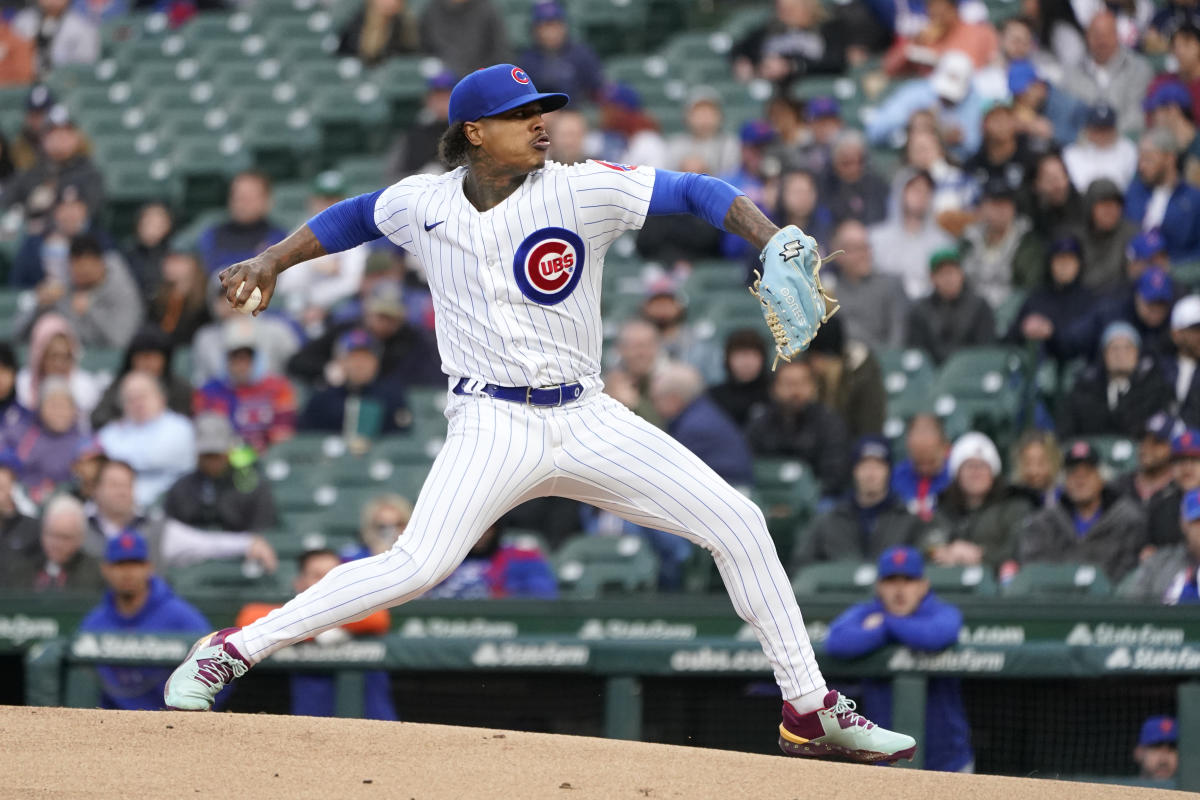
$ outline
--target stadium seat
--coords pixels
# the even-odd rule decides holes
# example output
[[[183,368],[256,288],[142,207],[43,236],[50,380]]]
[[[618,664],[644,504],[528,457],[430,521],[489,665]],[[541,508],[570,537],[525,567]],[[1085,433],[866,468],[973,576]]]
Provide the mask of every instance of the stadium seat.
[[[293,594],[292,583],[296,573],[296,566],[289,560],[281,560],[278,569],[272,574],[265,573],[256,565],[249,565],[239,561],[211,561],[187,567],[167,570],[167,580],[178,593],[187,597],[210,595],[226,598],[240,596],[262,600],[281,597],[289,597]]]
[[[1010,597],[1030,597],[1061,596],[1068,595],[1099,597],[1111,595],[1111,585],[1102,569],[1089,565],[1033,563],[1023,565],[1017,574],[1006,584],[1001,586],[1001,594]]]
[[[307,433],[301,432],[286,440],[275,444],[265,453],[265,460],[279,460],[289,464],[311,464],[340,458],[346,454],[347,450],[344,440],[338,436],[325,433]]]
[[[935,374],[932,362],[922,351],[915,349],[880,349],[875,352],[880,362],[884,385],[888,397],[887,408],[888,418],[897,420],[901,426],[916,413],[932,410],[932,398]],[[886,431],[889,437],[900,436],[901,431]]]
[[[970,427],[988,433],[1002,449],[1014,435],[1013,424],[1021,410],[1024,360],[1020,352],[1014,349],[1001,347],[977,347],[958,350],[942,366],[933,385],[934,410],[940,417],[947,418],[960,411],[970,420]]]
[[[964,566],[945,567],[932,565],[925,568],[926,578],[930,581],[931,589],[943,596],[994,596],[997,592],[997,584],[989,568],[978,566]]]
[[[751,498],[761,510],[781,561],[788,563],[795,548],[800,533],[811,519],[816,509],[817,494],[815,484],[756,489]]]
[[[797,595],[815,595],[827,593],[843,593],[862,594],[870,590],[876,578],[876,568],[874,564],[851,561],[835,561],[808,565],[800,570],[794,578],[792,588]]]
[[[1102,464],[1108,467],[1114,475],[1133,470],[1137,465],[1137,443],[1127,438],[1116,436],[1091,436],[1086,438],[1100,456]]]
[[[657,585],[658,559],[648,544],[640,537],[628,535],[617,536],[581,535],[565,542],[553,560],[562,593],[577,598],[593,598],[614,590],[625,592],[650,591]]]

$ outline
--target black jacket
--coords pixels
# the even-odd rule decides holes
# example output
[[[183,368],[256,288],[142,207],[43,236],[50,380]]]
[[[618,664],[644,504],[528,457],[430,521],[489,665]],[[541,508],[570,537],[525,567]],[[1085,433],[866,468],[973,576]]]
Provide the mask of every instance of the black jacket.
[[[1080,375],[1066,398],[1058,419],[1058,433],[1061,438],[1092,435],[1115,435],[1135,439],[1141,436],[1147,419],[1158,412],[1167,410],[1172,400],[1170,388],[1150,357],[1143,357],[1131,378],[1129,389],[1119,398],[1115,407],[1110,409],[1108,401],[1108,376],[1102,365],[1092,365]]]
[[[826,493],[837,493],[846,483],[849,472],[849,442],[845,424],[839,415],[819,403],[815,402],[799,413],[786,412],[774,403],[753,413],[746,429],[746,437],[755,456],[782,457],[793,457],[805,462],[809,465]]]
[[[895,545],[915,545],[921,528],[920,520],[908,512],[903,502],[893,494],[887,498],[875,516],[873,526],[867,527],[863,516],[852,498],[844,498],[831,509],[815,519],[806,534],[801,538],[792,558],[793,570],[814,562],[848,560],[873,561],[886,549]]]
[[[1160,547],[1180,544],[1185,542],[1180,519],[1183,490],[1174,482],[1151,498],[1146,508],[1147,520],[1147,543]]]
[[[169,489],[165,497],[164,510],[167,516],[197,528],[236,532],[268,530],[278,524],[278,515],[269,483],[253,468],[235,470],[231,469],[221,478],[213,480],[197,470],[184,476]]]
[[[369,437],[393,433],[406,429],[411,425],[412,417],[409,411],[402,386],[397,381],[377,381],[369,385],[353,390],[343,386],[326,388],[311,395],[300,416],[297,426],[301,431],[323,431],[341,434],[345,428],[349,401],[357,400],[359,404],[359,423],[353,433]],[[364,416],[360,410],[371,404],[377,405],[379,414]]]
[[[910,310],[908,320],[908,345],[923,350],[938,364],[942,363],[955,351],[964,347],[993,344],[996,339],[994,315],[988,303],[967,286],[956,300],[947,302],[934,293],[917,302]]]
[[[407,386],[418,385],[445,388],[447,379],[441,371],[441,364],[436,345],[424,331],[406,322],[395,334],[382,342],[383,350],[380,366],[380,378],[395,379]],[[336,341],[346,332],[363,326],[363,320],[359,318],[333,326],[321,336],[309,342],[288,360],[287,373],[310,384],[319,384],[323,379],[325,365],[333,359]]]

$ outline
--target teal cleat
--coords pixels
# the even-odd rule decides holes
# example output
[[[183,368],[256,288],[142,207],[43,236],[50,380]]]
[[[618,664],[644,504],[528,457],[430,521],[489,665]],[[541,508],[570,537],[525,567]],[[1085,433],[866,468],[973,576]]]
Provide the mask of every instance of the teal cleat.
[[[226,685],[247,672],[251,665],[226,639],[239,628],[228,628],[202,637],[195,643],[184,660],[172,673],[165,684],[164,699],[167,707],[176,710],[199,711],[210,710],[216,696]]]
[[[836,691],[831,690],[824,696],[824,708],[802,715],[788,703],[784,702],[779,741],[780,748],[787,755],[871,764],[876,763],[891,763],[903,758],[913,759],[917,744],[912,737],[885,729],[854,712],[855,704]]]

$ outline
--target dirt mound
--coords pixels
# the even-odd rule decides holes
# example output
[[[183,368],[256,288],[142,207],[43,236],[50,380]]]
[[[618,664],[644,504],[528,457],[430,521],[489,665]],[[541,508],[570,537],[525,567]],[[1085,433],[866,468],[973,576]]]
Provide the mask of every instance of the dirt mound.
[[[1118,787],[984,776],[953,775],[816,762],[731,752],[566,736],[420,724],[259,715],[163,713],[0,707],[0,798],[180,798],[205,796],[326,800],[373,799],[553,798],[557,800],[642,800],[646,798],[834,798],[917,800],[970,797],[974,800],[1091,800],[1095,798],[1183,798],[1191,795]]]

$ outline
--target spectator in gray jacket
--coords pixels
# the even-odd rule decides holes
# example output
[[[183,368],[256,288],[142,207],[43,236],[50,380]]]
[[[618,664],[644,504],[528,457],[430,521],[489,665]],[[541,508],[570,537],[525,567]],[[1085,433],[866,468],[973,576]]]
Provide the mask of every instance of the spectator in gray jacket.
[[[836,227],[831,249],[845,251],[836,261],[837,275],[834,292],[841,306],[840,316],[846,326],[848,336],[874,349],[903,347],[906,337],[908,302],[901,279],[895,275],[881,272],[876,268],[872,242],[866,227],[858,220],[848,219]]]
[[[953,244],[953,239],[936,223],[934,202],[937,187],[933,176],[927,170],[905,167],[900,170],[892,181],[888,215],[884,221],[870,230],[870,241],[877,270],[900,278],[908,295],[914,299],[924,296],[929,287],[928,260],[933,253]],[[844,259],[838,261],[839,269],[844,265]]]
[[[505,19],[491,0],[434,0],[426,6],[419,19],[419,31],[421,46],[424,51],[439,58],[449,70],[461,76],[491,65],[507,61],[509,57],[508,37]]]
[[[1043,562],[1073,564],[1091,564],[1105,571],[1111,581],[1119,581],[1137,566],[1139,554],[1146,540],[1146,524],[1144,512],[1136,501],[1105,487],[1098,452],[1085,440],[1077,440],[1068,448],[1064,461],[1066,470],[1063,496],[1058,506],[1041,511],[1029,519],[1021,533],[1017,558],[1023,563]]]
[[[852,489],[833,508],[816,518],[807,532],[800,540],[792,559],[793,570],[815,562],[847,560],[873,561],[887,548],[897,545],[911,545],[916,542],[920,521],[906,510],[904,502],[890,491],[891,453],[887,440],[879,436],[864,436],[856,442],[852,465]]]
[[[1144,115],[1141,104],[1153,76],[1153,70],[1146,60],[1121,44],[1118,37],[1116,17],[1106,9],[1093,17],[1086,30],[1087,58],[1074,69],[1068,70],[1064,78],[1063,87],[1068,93],[1090,105],[1105,103],[1117,110],[1120,131],[1124,134],[1141,132],[1144,124]]]
[[[71,324],[84,346],[125,349],[139,326],[143,315],[143,305],[137,288],[122,261],[107,258],[103,247],[97,239],[87,234],[81,234],[71,240],[69,255],[70,285],[38,293],[39,306],[27,313],[15,323],[18,330],[28,330],[42,313],[53,310],[63,315]]]
[[[1200,574],[1200,488],[1186,493],[1180,506],[1180,516],[1185,540],[1179,544],[1161,548],[1143,562],[1131,576],[1123,583],[1118,592],[1123,597],[1145,602],[1163,603],[1168,605],[1200,603],[1200,595],[1197,581]]]

